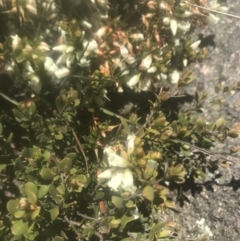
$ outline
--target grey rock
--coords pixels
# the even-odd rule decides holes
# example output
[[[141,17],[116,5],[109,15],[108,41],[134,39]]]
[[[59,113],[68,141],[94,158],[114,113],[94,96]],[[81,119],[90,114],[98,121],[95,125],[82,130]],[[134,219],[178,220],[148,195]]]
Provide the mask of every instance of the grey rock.
[[[206,232],[206,227],[208,227],[212,234],[208,240],[217,241],[233,241],[240,240],[240,189],[240,157],[233,158],[238,163],[232,165],[227,169],[220,168],[217,172],[221,172],[222,176],[212,186],[212,190],[203,187],[203,191],[197,194],[193,197],[190,190],[185,193],[190,203],[185,202],[183,207],[178,206],[180,214],[169,212],[167,213],[180,224],[182,228],[179,234],[179,240],[201,240]],[[200,114],[201,117],[212,122],[223,116],[228,121],[228,125],[240,121],[240,93],[236,91],[230,94],[226,93],[220,96],[226,100],[219,109],[212,104],[212,100],[221,97],[214,91],[214,87],[220,80],[227,86],[239,82],[240,74],[240,19],[224,16],[220,16],[221,18],[217,25],[209,24],[207,28],[201,30],[197,30],[195,34],[201,33],[206,36],[214,33],[215,37],[216,48],[210,47],[208,57],[201,63],[195,63],[190,66],[195,77],[195,81],[190,90],[191,92],[207,90],[209,94],[204,104],[204,112]],[[231,147],[240,145],[240,138],[232,139],[230,137],[225,145],[216,145],[215,152],[228,152]],[[240,1],[228,0],[223,4],[229,7],[229,13],[240,16]],[[201,219],[205,221],[203,225],[205,229],[200,227],[197,223]],[[212,178],[209,173],[209,180]],[[186,105],[181,108],[187,108]]]

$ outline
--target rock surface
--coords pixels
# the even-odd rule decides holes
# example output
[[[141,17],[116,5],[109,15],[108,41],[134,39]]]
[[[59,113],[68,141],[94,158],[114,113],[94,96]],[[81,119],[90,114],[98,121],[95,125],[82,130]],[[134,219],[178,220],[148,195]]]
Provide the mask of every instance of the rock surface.
[[[185,192],[187,202],[184,203],[183,207],[178,207],[180,214],[169,212],[168,214],[181,224],[182,228],[179,235],[179,240],[200,240],[207,233],[211,233],[208,240],[215,241],[233,241],[240,240],[240,189],[240,157],[233,159],[238,163],[227,169],[221,169],[217,171],[223,175],[212,185],[207,185],[208,188],[201,186],[203,190],[193,197],[191,190]],[[217,25],[209,24],[207,28],[197,31],[205,36],[214,34],[216,47],[210,47],[208,57],[201,63],[193,64],[191,68],[195,77],[195,81],[191,90],[192,92],[206,90],[210,93],[206,99],[204,112],[201,114],[202,118],[212,121],[216,120],[220,117],[224,117],[229,124],[240,121],[240,94],[238,91],[231,93],[217,94],[214,89],[217,83],[221,83],[227,86],[240,82],[240,19],[224,16],[220,16],[220,20]],[[221,5],[230,7],[228,13],[240,16],[240,1],[232,0],[228,0]],[[229,139],[224,146],[218,146],[216,152],[227,152],[234,146],[240,146],[240,138],[234,139]],[[211,102],[215,99],[220,97],[226,100],[219,109]],[[200,220],[203,224],[197,224]]]

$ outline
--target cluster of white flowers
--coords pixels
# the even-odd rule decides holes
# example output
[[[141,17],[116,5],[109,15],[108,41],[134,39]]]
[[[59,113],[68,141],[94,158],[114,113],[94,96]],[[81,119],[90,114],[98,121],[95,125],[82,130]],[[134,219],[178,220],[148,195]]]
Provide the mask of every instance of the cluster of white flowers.
[[[113,147],[109,146],[104,149],[104,153],[107,155],[108,159],[108,163],[110,168],[99,174],[98,177],[100,179],[109,179],[108,184],[108,186],[114,190],[114,191],[118,191],[120,186],[124,191],[128,191],[132,194],[136,192],[137,188],[134,184],[133,176],[132,172],[128,167],[128,160],[127,160],[116,153]],[[131,154],[133,150],[131,147],[132,147],[133,137],[130,137],[128,142],[131,143],[129,148],[128,149],[128,154],[130,153]]]

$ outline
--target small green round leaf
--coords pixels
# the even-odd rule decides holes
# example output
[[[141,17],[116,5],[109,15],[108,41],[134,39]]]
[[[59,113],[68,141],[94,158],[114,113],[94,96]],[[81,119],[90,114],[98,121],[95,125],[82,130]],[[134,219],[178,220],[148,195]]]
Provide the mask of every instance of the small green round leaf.
[[[21,210],[19,210],[15,212],[14,215],[15,218],[21,218],[25,215],[25,211]]]
[[[18,206],[19,202],[19,200],[17,199],[13,200],[9,200],[7,204],[7,209],[10,214],[14,215],[15,212],[19,210]]]
[[[143,190],[143,195],[147,200],[152,201],[153,201],[154,197],[154,191],[152,187],[150,186],[146,186]]]
[[[40,176],[45,180],[52,180],[54,176],[54,175],[51,170],[52,169],[44,167],[40,172]]]
[[[56,219],[59,214],[59,209],[60,208],[56,207],[54,208],[49,211],[50,215],[52,221]]]
[[[26,222],[21,221],[23,220],[18,220],[20,221],[15,222],[11,228],[11,232],[12,230],[13,235],[21,235],[25,233],[26,231],[27,233],[28,227],[28,223]]]

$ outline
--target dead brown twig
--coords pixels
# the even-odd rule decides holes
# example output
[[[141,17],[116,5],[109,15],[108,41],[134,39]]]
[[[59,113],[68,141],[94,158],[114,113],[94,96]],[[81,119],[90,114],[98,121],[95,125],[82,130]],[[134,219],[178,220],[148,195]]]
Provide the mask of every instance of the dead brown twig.
[[[89,173],[88,162],[84,149],[78,137],[77,136],[75,131],[71,128],[72,133],[76,142],[77,142],[78,147],[84,158],[86,166],[86,170],[88,174]]]

